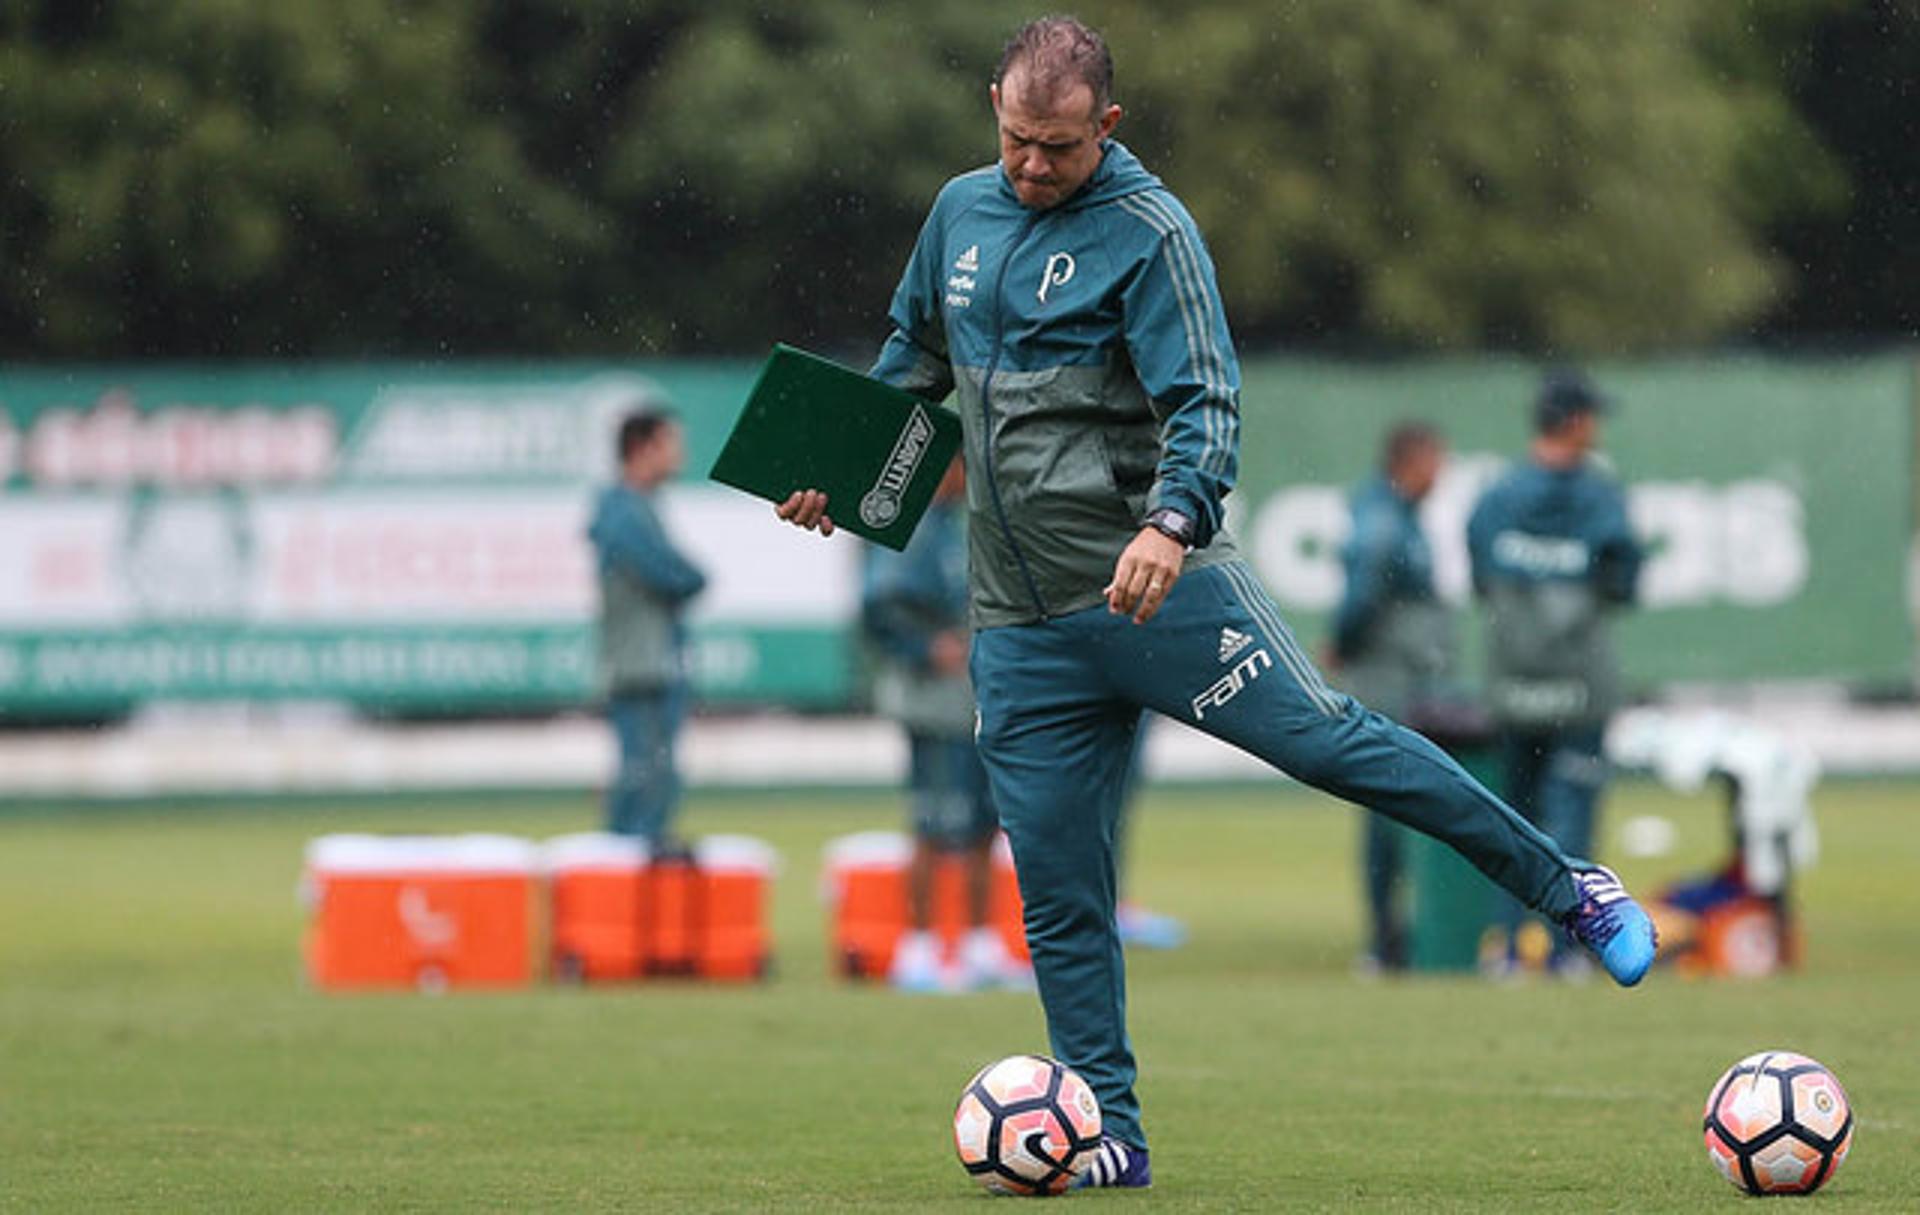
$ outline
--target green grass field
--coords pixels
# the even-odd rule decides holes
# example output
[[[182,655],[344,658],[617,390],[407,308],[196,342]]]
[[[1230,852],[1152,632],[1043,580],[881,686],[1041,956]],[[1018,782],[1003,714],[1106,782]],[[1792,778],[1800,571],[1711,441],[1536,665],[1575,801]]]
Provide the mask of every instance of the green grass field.
[[[915,999],[831,979],[817,882],[820,845],[837,833],[898,822],[897,799],[875,794],[696,796],[686,811],[690,831],[742,831],[771,840],[785,858],[774,901],[780,974],[765,986],[537,989],[515,994],[324,996],[301,986],[296,881],[304,840],[337,830],[498,830],[541,836],[590,827],[596,813],[586,797],[268,808],[10,810],[0,814],[0,1207],[9,1210],[980,1210],[986,1201],[952,1160],[947,1121],[960,1084],[984,1060],[1046,1046],[1037,1001],[1018,993]],[[1811,1201],[1853,1212],[1920,1210],[1920,786],[1835,782],[1819,796],[1826,857],[1803,885],[1809,963],[1800,975],[1763,982],[1687,982],[1659,972],[1641,989],[1442,978],[1365,982],[1348,972],[1358,933],[1351,810],[1289,790],[1147,792],[1136,836],[1135,892],[1190,924],[1188,948],[1131,958],[1132,1011],[1157,1182],[1154,1191],[1067,1199],[1167,1211],[1322,1209],[1695,1211],[1745,1202],[1706,1163],[1696,1121],[1708,1086],[1728,1062],[1757,1048],[1791,1046],[1835,1067],[1859,1111],[1855,1153],[1836,1183]],[[1623,784],[1608,814],[1667,813],[1682,833],[1674,855],[1622,866],[1639,886],[1679,874],[1718,854],[1718,806]]]

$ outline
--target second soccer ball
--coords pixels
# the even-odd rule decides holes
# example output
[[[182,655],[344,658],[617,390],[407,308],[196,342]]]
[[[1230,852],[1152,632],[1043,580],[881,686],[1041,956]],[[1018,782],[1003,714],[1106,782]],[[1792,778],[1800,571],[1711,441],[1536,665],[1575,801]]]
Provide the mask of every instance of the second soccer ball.
[[[1854,1122],[1850,1104],[1837,1079],[1824,1066],[1803,1055],[1785,1051],[1767,1051],[1748,1056],[1732,1065],[1711,1089],[1704,1113],[1705,1142],[1711,1161],[1730,1183],[1751,1194],[1806,1194],[1818,1189],[1839,1170],[1851,1147]]]

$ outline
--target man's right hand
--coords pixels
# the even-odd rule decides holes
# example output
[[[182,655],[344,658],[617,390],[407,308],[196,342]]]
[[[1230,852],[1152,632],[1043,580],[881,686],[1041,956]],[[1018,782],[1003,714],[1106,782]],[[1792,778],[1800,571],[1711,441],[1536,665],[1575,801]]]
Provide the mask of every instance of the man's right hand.
[[[776,513],[778,517],[797,526],[810,530],[817,530],[822,536],[830,536],[835,530],[831,518],[825,514],[828,500],[824,492],[812,489],[794,491],[784,502],[776,505]]]

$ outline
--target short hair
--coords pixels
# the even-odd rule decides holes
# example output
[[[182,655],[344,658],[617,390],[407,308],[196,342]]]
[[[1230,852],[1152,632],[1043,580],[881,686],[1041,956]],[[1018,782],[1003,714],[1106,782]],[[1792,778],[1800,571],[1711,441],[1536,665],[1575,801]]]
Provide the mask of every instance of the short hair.
[[[1558,367],[1548,371],[1544,376],[1534,402],[1535,433],[1551,435],[1581,416],[1607,413],[1611,406],[1611,399],[1603,393],[1577,368]]]
[[[1389,472],[1402,466],[1403,462],[1421,449],[1439,446],[1443,439],[1437,428],[1427,422],[1415,420],[1398,423],[1387,432],[1382,442],[1381,453],[1382,468]]]
[[[1085,83],[1093,95],[1095,118],[1111,104],[1114,69],[1111,53],[1103,37],[1098,32],[1072,16],[1056,15],[1036,19],[1017,31],[1005,45],[993,81],[1000,86],[1015,67],[1025,67],[1028,83],[1049,100],[1056,100],[1075,83]]]
[[[648,407],[632,411],[624,417],[618,429],[617,450],[619,460],[624,463],[634,453],[654,441],[664,427],[677,421],[676,415],[669,409]]]

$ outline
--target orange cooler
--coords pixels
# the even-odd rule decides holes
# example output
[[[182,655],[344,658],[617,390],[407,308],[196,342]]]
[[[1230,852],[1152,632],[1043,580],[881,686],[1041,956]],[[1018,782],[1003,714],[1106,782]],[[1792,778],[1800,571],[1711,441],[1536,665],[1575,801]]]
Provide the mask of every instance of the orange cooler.
[[[716,979],[745,979],[766,977],[772,965],[771,939],[767,927],[767,900],[771,879],[777,869],[777,855],[769,844],[745,836],[709,836],[698,841],[695,857],[704,889],[705,920],[701,975]]]
[[[764,977],[772,963],[765,902],[778,857],[765,842],[742,836],[711,836],[698,841],[691,856],[650,856],[644,843],[630,837],[591,832],[555,838],[543,847],[543,866],[549,878],[551,906],[550,965],[555,978],[594,981],[676,975],[712,979],[742,980]]]
[[[907,876],[913,845],[909,836],[895,832],[876,831],[853,834],[830,842],[825,853],[823,894],[829,906],[833,954],[841,972],[849,978],[885,978],[900,938],[909,928]],[[1012,958],[1029,961],[1016,876],[1009,846],[1003,833],[996,838],[993,851],[994,869],[989,898],[988,923],[999,932]],[[931,928],[951,952],[967,928],[965,865],[960,855],[942,855],[935,869]]]
[[[531,842],[499,835],[429,836],[330,835],[311,840],[306,851],[304,885],[310,911],[306,950],[309,980],[318,988],[385,988],[510,987],[527,985],[532,979],[532,925],[536,854]]]
[[[1681,955],[1682,968],[1691,972],[1752,978],[1768,975],[1796,963],[1798,942],[1778,904],[1760,896],[1747,896],[1710,909],[1699,921],[1696,949]]]

